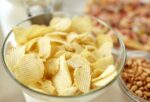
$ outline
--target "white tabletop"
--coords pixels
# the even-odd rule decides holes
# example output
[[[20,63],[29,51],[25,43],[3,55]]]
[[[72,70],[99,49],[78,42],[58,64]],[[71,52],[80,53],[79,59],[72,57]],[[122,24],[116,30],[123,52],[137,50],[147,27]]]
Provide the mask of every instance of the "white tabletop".
[[[9,2],[6,0],[0,0],[0,20],[2,32],[4,36],[6,36],[10,29],[16,24],[20,21],[26,18],[27,18],[27,13],[26,15],[25,9],[23,6],[16,3]],[[23,102],[25,101],[21,91],[19,87],[10,79],[4,70],[2,66],[1,60],[0,62],[0,91],[1,89],[0,96],[0,102]],[[92,102],[129,102],[128,98],[126,97],[120,89],[118,85],[117,80],[104,94],[97,98],[91,101]],[[77,6],[77,3],[79,3],[78,5],[78,9],[75,10],[78,11],[83,11],[84,3],[82,2],[78,2],[81,0],[76,0],[76,2],[74,5],[70,5],[73,0],[66,0],[65,7],[67,7],[62,9],[66,11],[69,9],[67,9],[68,7],[72,9],[70,9],[69,10],[71,10]],[[0,35],[0,44],[2,44],[2,35]],[[84,1],[86,0],[82,0]]]

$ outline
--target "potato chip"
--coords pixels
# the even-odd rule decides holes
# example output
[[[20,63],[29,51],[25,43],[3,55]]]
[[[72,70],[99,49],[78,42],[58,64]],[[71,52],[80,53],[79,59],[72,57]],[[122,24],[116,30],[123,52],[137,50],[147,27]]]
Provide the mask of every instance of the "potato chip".
[[[87,33],[80,34],[78,38],[79,41],[85,44],[95,43],[96,41],[95,37],[90,33],[89,32],[85,32]]]
[[[54,58],[56,59],[51,59],[47,61],[46,61],[45,65],[47,74],[47,76],[51,77],[55,75],[59,70],[59,59],[58,59]]]
[[[108,42],[110,42],[111,46],[113,46],[113,42],[111,37],[110,36],[105,34],[100,34],[102,35],[99,35],[96,39],[98,47],[100,47],[103,43]]]
[[[64,46],[67,52],[68,51],[73,52],[75,50],[72,45],[72,44],[67,43],[67,44],[64,45]]]
[[[111,66],[114,62],[113,57],[114,56],[110,55],[109,56],[98,59],[97,61],[91,64],[91,67],[95,69],[100,70],[102,73],[110,64]]]
[[[15,68],[15,66],[20,59],[24,56],[25,52],[25,46],[19,46],[21,47],[17,47],[13,49],[9,50],[9,51],[6,55],[5,59],[6,63],[7,64],[9,69],[13,72],[14,72]]]
[[[53,35],[61,36],[65,36],[69,33],[63,32],[55,31],[53,32],[45,34],[48,36],[55,36]]]
[[[52,78],[52,80],[54,84],[54,85],[58,91],[59,90],[65,89],[71,87],[72,83],[70,73],[65,59],[65,55],[60,56],[60,57],[59,61],[60,59],[60,64],[59,68],[60,68],[56,75]]]
[[[82,92],[85,93],[89,92],[91,83],[91,70],[89,65],[83,64],[82,66],[75,69],[74,75],[74,79],[76,87]]]
[[[68,34],[67,37],[67,42],[73,42],[77,37],[78,39],[78,34],[74,32],[72,32]]]
[[[92,32],[97,36],[101,34],[105,34],[105,30],[97,26],[96,26],[92,28]]]
[[[66,51],[64,50],[60,50],[55,53],[55,57],[59,57],[63,55],[63,53],[64,55]]]
[[[17,43],[17,44],[21,45],[26,43],[28,39],[27,38],[28,34],[25,28],[21,27],[15,27],[14,29],[13,27],[14,36],[15,34],[15,39]]]
[[[32,39],[36,37],[42,36],[48,33],[51,33],[53,30],[51,27],[42,25],[32,25],[28,30],[28,32],[27,30],[28,36],[27,35],[28,39]]]
[[[92,86],[96,87],[100,87],[99,88],[104,86],[114,79],[116,77],[117,73],[115,70],[112,74],[105,78],[99,80],[92,83]]]
[[[56,31],[68,31],[70,29],[72,21],[71,23],[71,20],[68,18],[64,18],[56,17],[52,19],[50,23],[50,27],[51,27]]]
[[[93,79],[92,82],[94,82],[101,79],[105,78],[112,74],[115,70],[115,69],[114,65],[110,65],[105,69],[107,70],[103,70],[105,71],[98,77]]]
[[[83,47],[76,42],[73,42],[72,45],[73,49],[74,47],[75,53],[79,53],[78,54],[82,52],[84,49]]]
[[[78,17],[80,16],[76,17],[75,16],[72,20],[72,24],[71,28],[73,29],[71,30],[79,33],[90,32],[93,26],[91,19],[87,16]]]
[[[98,49],[93,45],[83,45],[84,47],[90,51],[93,51]]]
[[[37,45],[38,43],[38,53],[41,58],[48,58],[50,56],[51,52],[50,38],[48,37],[41,37],[38,41]]]
[[[15,67],[16,68],[15,71],[15,75],[18,80],[27,85],[30,84],[36,83],[37,82],[43,77],[44,73],[44,65],[43,63],[37,55],[33,54],[27,54],[23,56],[18,62]]]
[[[81,56],[85,57],[88,61],[92,63],[96,61],[96,57],[90,52],[86,49],[85,49],[81,52]]]
[[[48,94],[53,95],[57,95],[57,92],[54,86],[53,86],[51,81],[50,80],[46,80],[42,82],[41,89],[48,93]]]
[[[38,87],[34,85],[35,86],[31,85],[33,86],[28,86],[29,88],[35,91],[40,92],[46,94],[48,94],[46,92],[39,87]]]
[[[36,44],[39,38],[35,38],[29,41],[25,44],[26,50],[26,51],[30,51],[34,49],[35,47],[36,49]]]
[[[99,49],[94,51],[93,54],[98,58],[100,58],[108,56],[112,54],[112,44],[110,42],[106,42],[102,44]]]
[[[60,38],[51,38],[50,36],[50,41],[53,42],[55,42],[61,44],[67,45],[68,43],[64,40]]]
[[[91,77],[94,78],[98,77],[102,72],[102,71],[97,68],[98,69],[93,69],[92,72]]]
[[[66,89],[58,90],[59,96],[74,96],[76,93],[78,89],[77,88],[72,86],[72,87]]]
[[[68,65],[74,68],[78,68],[84,65],[84,64],[89,65],[90,65],[88,61],[83,57],[79,55],[75,54],[67,61]]]

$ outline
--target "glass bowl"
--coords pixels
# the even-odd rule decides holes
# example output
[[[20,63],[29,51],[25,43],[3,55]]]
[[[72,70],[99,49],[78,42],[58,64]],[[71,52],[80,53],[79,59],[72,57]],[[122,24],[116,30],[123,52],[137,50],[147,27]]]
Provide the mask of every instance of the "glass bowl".
[[[143,99],[139,97],[129,90],[129,89],[123,80],[122,79],[120,74],[118,82],[120,87],[123,92],[129,99],[130,100],[134,102],[148,102],[148,101]],[[142,51],[131,51],[133,52],[128,52],[127,55],[128,58],[140,57],[145,58],[150,60],[150,53],[149,53]]]
[[[89,16],[92,20],[93,21],[100,25],[101,27],[106,28],[106,31],[110,31],[112,32],[111,35],[113,34],[113,37],[115,37],[117,41],[117,49],[115,48],[112,49],[112,51],[114,58],[114,65],[116,68],[117,74],[113,80],[112,80],[104,86],[91,91],[88,93],[77,96],[53,96],[36,91],[32,89],[31,89],[20,82],[19,82],[9,70],[9,69],[6,64],[5,59],[6,53],[11,43],[14,47],[15,46],[17,45],[15,41],[14,34],[11,29],[4,41],[2,48],[2,59],[3,65],[5,69],[9,75],[12,79],[13,80],[19,85],[25,94],[29,95],[29,96],[39,100],[44,100],[49,102],[60,101],[69,102],[73,102],[88,101],[98,96],[104,92],[108,87],[109,86],[117,79],[124,66],[125,61],[126,57],[126,52],[124,44],[120,36],[108,25],[102,21],[95,18],[96,17]],[[77,14],[73,12],[71,13],[58,12],[54,12],[54,13],[41,14],[33,17],[31,17],[19,23],[17,26],[25,27],[29,27],[33,24],[46,25],[48,25],[50,20],[54,17],[67,17],[71,18],[75,16],[81,16],[86,14]]]

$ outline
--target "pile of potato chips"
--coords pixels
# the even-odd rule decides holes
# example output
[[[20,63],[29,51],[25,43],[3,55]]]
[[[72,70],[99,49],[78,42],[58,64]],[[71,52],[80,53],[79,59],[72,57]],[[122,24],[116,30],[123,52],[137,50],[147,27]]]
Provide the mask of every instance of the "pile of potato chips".
[[[15,35],[15,39],[18,45],[17,47],[10,49],[6,55],[5,60],[9,69],[19,81],[26,85],[34,90],[44,93],[52,95],[61,96],[75,96],[90,92],[90,91],[104,86],[114,79],[117,74],[116,68],[114,66],[114,59],[112,54],[113,42],[110,36],[104,33],[100,33],[102,29],[93,30],[95,29],[93,20],[87,16],[78,16],[71,19],[63,17],[54,17],[50,22],[49,26],[41,25],[33,25],[29,28],[17,27],[14,28],[13,31]]]

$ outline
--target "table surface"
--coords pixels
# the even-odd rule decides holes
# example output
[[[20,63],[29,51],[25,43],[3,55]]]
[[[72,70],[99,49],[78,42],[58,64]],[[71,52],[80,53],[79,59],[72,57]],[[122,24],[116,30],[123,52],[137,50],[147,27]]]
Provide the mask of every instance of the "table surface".
[[[12,26],[13,26],[20,21],[27,17],[27,15],[24,8],[20,5],[16,3],[9,2],[5,0],[1,0],[0,3],[0,9],[1,7],[0,16],[0,48],[2,45],[3,39],[6,35]],[[1,89],[0,96],[0,102],[25,102],[25,100],[21,91],[20,87],[14,82],[12,80],[8,75],[4,69],[2,65],[2,62],[0,58],[0,91]],[[106,92],[99,97],[91,101],[92,102],[130,102],[129,100],[124,94],[119,87],[117,81],[106,91]],[[70,5],[70,3],[74,0],[65,0],[68,1],[65,5],[65,7],[68,7],[73,8],[77,6],[78,5]],[[83,8],[82,8],[84,4],[82,1],[78,6],[78,11],[79,9],[79,8],[83,10]],[[67,11],[69,9],[64,8],[63,10]],[[78,1],[78,4],[80,0],[77,0]],[[4,11],[2,10],[5,9]],[[82,0],[84,1],[86,0]],[[19,11],[19,15],[18,13]]]

